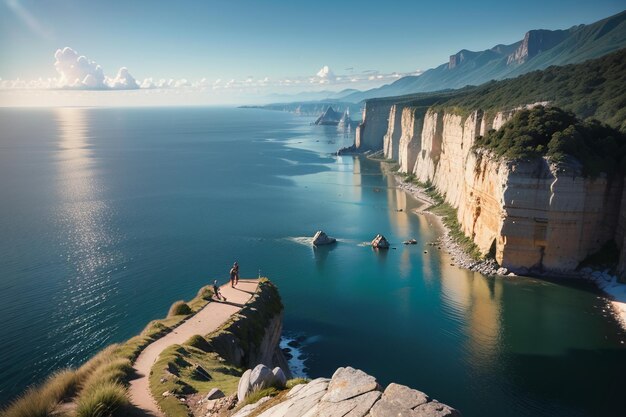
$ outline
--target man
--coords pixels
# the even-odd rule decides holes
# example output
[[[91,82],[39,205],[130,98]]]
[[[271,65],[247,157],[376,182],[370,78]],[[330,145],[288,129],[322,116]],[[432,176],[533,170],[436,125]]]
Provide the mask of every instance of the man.
[[[239,267],[237,262],[235,262],[230,270],[230,277],[231,287],[233,288],[238,284],[239,276]]]
[[[218,300],[221,300],[226,301],[226,297],[224,297],[221,293],[219,289],[218,282],[217,280],[214,280],[213,285],[214,296],[217,297]]]

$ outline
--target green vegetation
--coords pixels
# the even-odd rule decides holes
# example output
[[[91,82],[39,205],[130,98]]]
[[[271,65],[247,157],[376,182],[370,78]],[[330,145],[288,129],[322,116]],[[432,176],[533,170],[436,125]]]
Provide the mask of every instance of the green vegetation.
[[[74,394],[77,386],[77,379],[76,372],[69,370],[61,370],[50,376],[41,386],[29,388],[22,396],[17,399],[5,410],[1,414],[6,417],[41,417],[50,416],[59,402],[64,398],[68,397]]]
[[[260,400],[261,398],[268,397],[273,397],[277,395],[280,391],[272,386],[268,388],[260,389],[255,389],[251,392],[247,396],[240,406],[242,407],[246,405],[253,404]]]
[[[540,71],[534,71],[516,78],[488,82],[477,87],[468,87],[456,90],[416,94],[367,100],[367,104],[386,105],[401,104],[415,106],[425,106],[439,111],[444,110],[465,117],[477,109],[483,110],[487,119],[492,118],[496,112],[520,107],[539,102],[548,102],[552,105],[574,113],[580,119],[594,118],[626,133],[626,48],[620,50],[597,59],[589,60],[582,63],[562,66],[552,66]]]
[[[81,395],[77,402],[76,417],[118,417],[127,416],[129,412],[130,404],[126,391],[126,387],[120,383],[107,381],[109,382],[101,382],[86,393]]]
[[[176,316],[181,315],[188,315],[192,313],[192,310],[187,303],[186,303],[182,300],[178,301],[176,301],[170,308],[170,309],[168,313],[168,317]]]
[[[7,407],[0,414],[7,417],[32,417],[62,415],[57,406],[64,402],[76,402],[77,411],[89,416],[128,415],[129,407],[126,391],[129,378],[132,374],[132,364],[140,353],[147,345],[168,333],[189,317],[184,315],[176,315],[163,319],[150,322],[140,334],[121,344],[115,344],[108,346],[76,370],[59,371],[51,376],[40,386],[31,388]],[[193,314],[208,304],[212,294],[211,287],[207,286],[200,289],[197,296],[186,304]]]
[[[555,163],[564,163],[569,155],[582,163],[583,175],[594,177],[603,172],[610,174],[626,166],[626,135],[595,120],[581,121],[571,112],[554,107],[539,106],[528,110],[519,111],[497,131],[493,130],[482,136],[476,138],[475,147],[489,149],[497,155],[511,160],[535,158],[545,156]]]
[[[427,209],[428,211],[439,216],[448,230],[449,236],[473,259],[477,261],[484,258],[479,249],[472,239],[466,236],[462,230],[458,220],[457,210],[452,206],[446,202],[442,195],[438,193],[436,189],[430,182],[426,183],[421,182],[416,179],[414,174],[403,174],[404,178],[404,182],[412,183],[424,189],[424,192],[436,203]]]
[[[533,103],[547,101],[552,105],[572,112],[581,119],[594,118],[626,133],[626,49],[622,49],[614,53],[578,64],[562,66],[553,66],[541,71],[535,71],[513,79],[490,82],[469,90],[461,90],[456,96],[441,99],[437,104],[441,106],[463,108],[471,110],[480,109],[493,112],[509,109]]]
[[[153,367],[149,379],[150,389],[160,408],[170,417],[188,417],[190,412],[187,406],[178,399],[178,397],[199,392],[207,392],[213,388],[218,388],[228,395],[236,390],[242,372],[240,368],[228,364],[214,352],[207,352],[201,349],[186,344],[184,345],[173,345],[164,350]],[[208,375],[196,371],[197,366],[201,367]]]
[[[306,384],[311,381],[310,380],[305,378],[295,378],[288,380],[286,383],[286,389],[290,389],[296,386],[297,385]]]

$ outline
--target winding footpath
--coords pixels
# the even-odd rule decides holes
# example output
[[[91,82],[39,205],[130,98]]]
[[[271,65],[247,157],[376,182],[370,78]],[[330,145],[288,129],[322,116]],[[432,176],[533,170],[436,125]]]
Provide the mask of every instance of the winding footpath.
[[[220,291],[227,301],[221,302],[214,300],[171,332],[147,346],[138,357],[134,364],[134,369],[138,377],[130,382],[129,390],[131,401],[136,407],[143,411],[145,416],[166,417],[158,407],[156,402],[151,395],[149,385],[149,377],[151,368],[164,349],[175,344],[181,344],[194,335],[206,335],[216,330],[234,314],[238,312],[249,300],[256,291],[258,286],[258,279],[250,279],[248,280],[240,280],[236,288],[232,288],[229,282],[221,287]]]

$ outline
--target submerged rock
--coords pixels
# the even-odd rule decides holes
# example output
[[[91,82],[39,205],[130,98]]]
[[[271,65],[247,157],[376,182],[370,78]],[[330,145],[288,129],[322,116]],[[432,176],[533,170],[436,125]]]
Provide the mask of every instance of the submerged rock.
[[[371,245],[374,248],[383,249],[387,249],[390,247],[389,243],[386,238],[382,235],[381,234],[377,234],[375,238],[372,240]]]
[[[413,245],[417,244],[417,240],[415,239],[411,239],[404,241],[403,244],[408,245]]]
[[[320,230],[316,232],[313,238],[313,245],[318,246],[323,245],[327,245],[332,244],[336,242],[336,238],[330,237],[324,232]]]

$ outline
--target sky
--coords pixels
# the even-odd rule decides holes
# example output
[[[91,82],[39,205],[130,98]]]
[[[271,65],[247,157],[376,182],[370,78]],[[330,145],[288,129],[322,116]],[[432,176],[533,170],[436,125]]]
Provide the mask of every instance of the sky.
[[[171,102],[179,104],[214,104],[253,101],[277,94],[292,94],[304,91],[339,91],[346,88],[366,89],[388,83],[404,75],[415,74],[445,62],[460,49],[483,50],[500,43],[512,43],[522,38],[529,29],[563,29],[577,24],[593,22],[624,10],[624,0],[566,1],[543,0],[507,1],[347,1],[254,1],[240,0],[218,1],[158,1],[0,0],[0,105],[26,105],[30,102],[65,105],[95,101],[112,105],[118,102]]]

